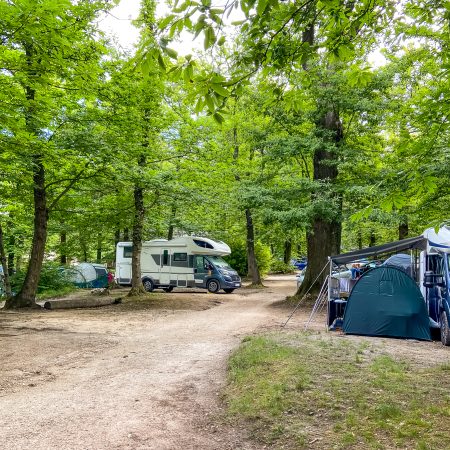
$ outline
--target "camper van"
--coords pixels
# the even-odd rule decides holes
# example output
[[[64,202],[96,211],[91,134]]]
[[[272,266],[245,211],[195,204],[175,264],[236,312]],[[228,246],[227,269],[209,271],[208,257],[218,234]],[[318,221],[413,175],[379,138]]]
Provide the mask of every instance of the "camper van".
[[[222,289],[226,293],[231,293],[237,288],[241,287],[241,280],[236,271],[230,267],[222,257],[231,253],[229,246],[222,242],[203,237],[189,236],[183,236],[171,240],[159,239],[143,242],[141,256],[141,276],[144,287],[149,293],[155,289],[160,288],[167,292],[171,292],[174,287],[191,288],[204,288],[213,293],[217,292]],[[116,281],[119,285],[130,285],[132,276],[132,242],[118,242],[116,249],[116,269],[115,273]]]
[[[450,228],[447,226],[442,226],[437,233],[433,228],[426,229],[423,235],[427,240],[427,248],[420,255],[420,288],[427,305],[430,321],[431,328],[440,329],[441,340],[444,345],[450,346]]]

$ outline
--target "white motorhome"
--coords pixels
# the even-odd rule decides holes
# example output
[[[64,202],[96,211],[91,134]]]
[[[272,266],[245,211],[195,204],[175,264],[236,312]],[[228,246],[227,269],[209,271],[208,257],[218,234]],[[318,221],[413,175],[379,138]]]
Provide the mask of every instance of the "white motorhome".
[[[144,287],[149,293],[155,289],[160,288],[167,292],[171,292],[174,287],[191,288],[204,288],[211,292],[217,292],[222,288],[226,293],[230,293],[241,286],[241,279],[235,270],[231,268],[221,256],[229,255],[231,251],[228,245],[222,242],[203,237],[189,236],[183,236],[171,240],[159,239],[143,242],[141,256],[141,276]],[[121,285],[130,285],[132,276],[132,242],[118,242],[116,249],[116,282]]]

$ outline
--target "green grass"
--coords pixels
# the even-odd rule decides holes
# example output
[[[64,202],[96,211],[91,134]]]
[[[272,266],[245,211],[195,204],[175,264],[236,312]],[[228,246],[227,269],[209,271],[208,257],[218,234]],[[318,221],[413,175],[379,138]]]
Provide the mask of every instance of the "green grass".
[[[80,289],[72,285],[69,286],[65,286],[61,287],[58,289],[49,289],[37,294],[37,299],[40,300],[45,300],[53,298],[62,297],[78,290]]]
[[[405,360],[398,360],[382,353],[382,349],[366,342],[357,344],[345,339],[335,339],[313,335],[302,334],[294,336],[277,335],[246,338],[239,349],[233,354],[229,362],[228,384],[224,397],[230,419],[246,423],[254,438],[274,448],[361,449],[450,449],[450,376],[449,363],[434,367],[418,368]]]

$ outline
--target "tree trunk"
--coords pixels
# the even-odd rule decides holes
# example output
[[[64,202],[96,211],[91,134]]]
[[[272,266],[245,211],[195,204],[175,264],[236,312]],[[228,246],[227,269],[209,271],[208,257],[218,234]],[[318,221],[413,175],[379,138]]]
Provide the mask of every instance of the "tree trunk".
[[[340,253],[342,227],[341,223],[342,199],[337,193],[331,191],[330,198],[330,203],[337,203],[337,209],[334,213],[335,220],[326,219],[319,216],[314,217],[311,231],[307,233],[307,251],[308,263],[304,279],[296,295],[303,296],[309,289],[312,294],[316,294],[320,289],[327,275],[326,270],[320,273],[328,261],[328,257]],[[313,177],[315,181],[327,182],[331,184],[331,188],[338,175],[338,153],[327,150],[330,144],[338,145],[343,138],[342,126],[337,113],[330,109],[320,119],[317,124],[317,133],[323,140],[322,148],[317,149],[314,154],[313,161],[314,172]]]
[[[400,223],[398,229],[399,236],[399,240],[405,239],[408,237],[409,231],[409,227],[407,219],[406,219],[401,222]]]
[[[1,224],[0,225],[0,264],[2,265],[3,271],[3,281],[4,289],[7,299],[11,297],[12,295],[11,287],[8,268],[6,255],[5,251],[3,235],[3,230]]]
[[[102,238],[100,234],[98,236],[97,245],[96,262],[96,263],[100,264],[102,259]]]
[[[170,240],[173,239],[174,227],[174,222],[176,215],[176,207],[172,202],[171,208],[171,212],[170,216],[168,234],[168,238],[166,239]]]
[[[285,264],[289,264],[291,260],[292,250],[292,243],[290,240],[286,240],[284,243],[284,255],[283,260]]]
[[[49,310],[62,309],[84,308],[99,307],[122,303],[121,298],[104,297],[96,296],[85,298],[80,298],[57,300],[49,300],[44,303],[44,308]]]
[[[360,228],[359,230],[358,228],[357,235],[358,249],[362,249],[363,248],[362,235]]]
[[[144,294],[145,290],[142,283],[141,274],[141,255],[143,235],[143,230],[145,213],[144,202],[144,189],[140,186],[137,181],[134,190],[134,217],[132,235],[132,244],[133,248],[132,255],[132,277],[131,281],[132,287],[128,295],[133,296]],[[140,167],[145,167],[146,161],[145,155],[141,155],[138,162]]]
[[[17,308],[34,306],[44,256],[47,233],[48,214],[45,187],[45,172],[41,155],[33,156],[34,206],[34,229],[31,253],[27,271],[24,282],[20,291],[14,298],[7,300],[4,308]]]
[[[260,275],[255,252],[254,227],[251,212],[248,208],[245,210],[246,218],[247,242],[248,275],[251,277],[252,283],[250,284],[257,286],[262,285],[262,281]]]
[[[130,229],[126,228],[124,230],[123,238],[125,242],[128,242],[130,239],[129,234],[129,230]]]
[[[376,245],[376,237],[374,231],[375,230],[371,230],[370,232],[369,241],[369,247],[372,247]]]
[[[18,308],[23,307],[36,306],[35,299],[38,287],[44,256],[47,234],[48,214],[45,184],[45,171],[43,157],[39,148],[36,148],[37,153],[31,157],[32,164],[34,211],[34,226],[31,252],[26,275],[22,286],[17,296],[6,301],[5,308]],[[27,101],[25,113],[25,120],[26,128],[30,135],[36,138],[39,136],[39,131],[38,119],[35,106],[35,100],[36,92],[33,86],[25,85],[25,96]],[[32,42],[26,42],[24,45],[27,64],[30,76],[36,76],[35,69],[35,51]]]
[[[61,253],[60,258],[60,262],[62,265],[66,265],[67,263],[66,247],[67,235],[65,231],[62,231],[60,234],[60,249]]]
[[[247,247],[247,259],[248,275],[251,277],[252,281],[251,285],[258,286],[262,286],[262,282],[256,258],[255,249],[254,227],[252,215],[250,209],[246,207],[245,211],[246,221],[246,229],[247,237],[246,241]],[[239,156],[239,149],[237,127],[233,127],[233,138],[234,144],[233,161],[237,163]],[[239,174],[235,173],[235,179],[238,183],[241,181]]]
[[[11,226],[7,228],[9,228],[11,233],[8,239],[8,249],[7,254],[8,252],[7,260],[8,272],[9,276],[13,276],[15,269],[15,249],[16,241],[13,228]]]

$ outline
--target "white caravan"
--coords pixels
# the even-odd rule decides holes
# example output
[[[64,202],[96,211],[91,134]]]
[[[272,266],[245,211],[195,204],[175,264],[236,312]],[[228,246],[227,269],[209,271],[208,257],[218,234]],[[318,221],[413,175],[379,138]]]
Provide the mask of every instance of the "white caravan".
[[[143,242],[141,256],[141,276],[144,287],[149,293],[156,288],[161,288],[167,292],[171,292],[174,287],[191,288],[204,288],[211,292],[217,292],[222,288],[226,293],[230,293],[241,286],[241,279],[235,270],[231,268],[221,256],[229,255],[231,251],[227,244],[207,238],[192,236],[184,236],[170,240],[160,239]],[[132,242],[118,242],[116,250],[116,282],[121,285],[130,285],[132,276]]]

